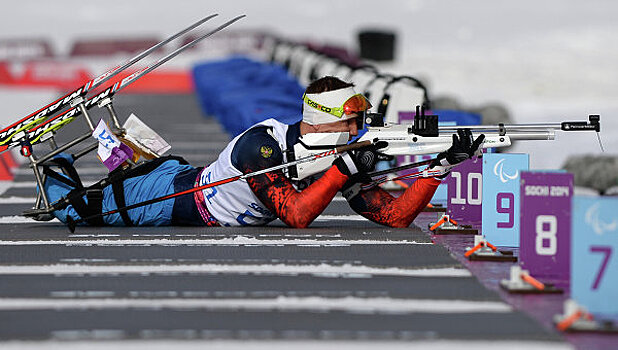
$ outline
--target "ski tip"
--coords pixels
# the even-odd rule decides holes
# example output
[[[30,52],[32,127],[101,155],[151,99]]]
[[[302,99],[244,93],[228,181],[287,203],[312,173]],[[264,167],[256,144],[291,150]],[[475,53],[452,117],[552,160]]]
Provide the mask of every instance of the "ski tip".
[[[67,215],[67,225],[70,232],[70,233],[74,233],[75,232],[76,224],[75,220],[69,215]]]

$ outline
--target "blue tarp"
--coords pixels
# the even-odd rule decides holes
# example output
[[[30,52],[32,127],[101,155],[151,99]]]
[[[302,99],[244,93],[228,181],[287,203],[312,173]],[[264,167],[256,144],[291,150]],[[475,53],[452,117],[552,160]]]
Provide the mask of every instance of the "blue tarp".
[[[205,115],[216,117],[228,132],[233,136],[240,134],[248,127],[256,123],[269,118],[274,118],[283,122],[292,123],[301,120],[303,87],[280,66],[259,62],[243,57],[234,57],[223,61],[209,62],[195,66],[193,70],[193,77],[198,97]]]
[[[269,118],[274,118],[285,123],[293,123],[302,119],[302,97],[304,89],[294,77],[290,76],[284,67],[275,64],[259,62],[245,57],[233,57],[225,60],[203,63],[193,67],[193,77],[199,100],[205,115],[217,118],[226,131],[233,137],[241,133],[252,125]],[[441,122],[456,121],[458,125],[480,125],[480,116],[468,112],[449,110],[442,110],[433,112],[440,116]],[[365,132],[360,129],[359,137]]]

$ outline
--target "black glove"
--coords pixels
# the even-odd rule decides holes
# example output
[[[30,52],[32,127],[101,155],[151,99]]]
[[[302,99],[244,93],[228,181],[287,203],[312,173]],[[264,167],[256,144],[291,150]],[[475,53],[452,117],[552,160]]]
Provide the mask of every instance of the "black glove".
[[[430,168],[440,168],[447,173],[441,176],[445,177],[450,169],[456,165],[474,156],[479,150],[485,138],[485,134],[481,134],[475,141],[470,129],[457,129],[457,135],[452,134],[453,139],[451,147],[447,151],[439,153],[436,159],[434,159],[430,165]]]
[[[365,147],[357,150],[345,152],[342,156],[337,158],[333,163],[338,168],[340,172],[348,176],[348,177],[361,178],[367,173],[374,170],[377,161],[385,159],[386,155],[381,154],[376,150],[386,147],[388,144],[383,140]]]

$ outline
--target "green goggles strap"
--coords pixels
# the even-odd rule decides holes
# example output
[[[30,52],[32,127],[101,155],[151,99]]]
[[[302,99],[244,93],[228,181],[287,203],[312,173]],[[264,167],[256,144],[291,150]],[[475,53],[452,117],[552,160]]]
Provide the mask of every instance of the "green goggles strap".
[[[343,107],[332,107],[334,108],[324,106],[310,99],[304,93],[303,97],[303,101],[309,105],[310,106],[321,111],[332,115],[338,118],[340,118],[344,115]]]

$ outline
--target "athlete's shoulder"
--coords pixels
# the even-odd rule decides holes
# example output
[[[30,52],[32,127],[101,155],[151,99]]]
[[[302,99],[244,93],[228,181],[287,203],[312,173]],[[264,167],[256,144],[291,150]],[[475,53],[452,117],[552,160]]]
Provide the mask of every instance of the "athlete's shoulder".
[[[271,134],[268,126],[259,126],[251,129],[244,133],[237,141],[233,148],[231,157],[232,163],[236,168],[244,172],[258,170],[277,165],[282,164],[283,160],[283,154],[278,142]]]

